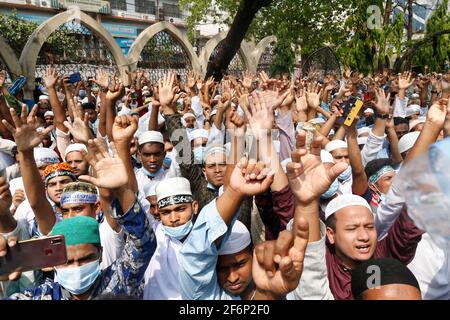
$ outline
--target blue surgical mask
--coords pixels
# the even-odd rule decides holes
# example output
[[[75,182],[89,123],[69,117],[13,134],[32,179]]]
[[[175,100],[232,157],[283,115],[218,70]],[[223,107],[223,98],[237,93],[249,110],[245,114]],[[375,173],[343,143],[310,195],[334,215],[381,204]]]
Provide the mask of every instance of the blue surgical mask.
[[[95,260],[80,267],[66,268],[55,268],[57,281],[59,284],[73,294],[77,295],[86,292],[93,284],[100,274],[100,265],[99,260]]]
[[[165,157],[163,161],[163,167],[167,169],[169,169],[171,167],[172,159],[169,157]]]
[[[349,165],[345,171],[338,176],[338,179],[341,181],[346,181],[351,178],[352,173],[352,169],[350,165]]]
[[[322,194],[320,198],[324,200],[330,199],[332,197],[336,194],[339,188],[339,183],[338,179],[335,179],[326,192]]]
[[[166,235],[171,238],[179,240],[181,240],[189,234],[193,227],[192,218],[191,220],[183,225],[176,227],[172,227],[164,226],[163,224],[163,229]]]
[[[149,177],[153,178],[162,170],[164,169],[160,168],[157,172],[153,173],[149,171],[143,166],[142,167],[142,168],[145,174]]]
[[[198,147],[193,150],[194,156],[196,163],[200,164],[203,163],[203,154],[204,156],[205,147],[201,146],[203,147]]]

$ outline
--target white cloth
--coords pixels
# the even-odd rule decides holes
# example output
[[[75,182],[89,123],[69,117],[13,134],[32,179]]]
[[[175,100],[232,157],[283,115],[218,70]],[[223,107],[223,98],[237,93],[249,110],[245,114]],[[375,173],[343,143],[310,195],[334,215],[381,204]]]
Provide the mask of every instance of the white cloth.
[[[178,259],[180,250],[182,246],[181,242],[175,239],[171,239],[165,234],[161,222],[153,223],[154,230],[157,241],[157,246],[155,252],[152,257],[144,276],[144,300],[182,300],[180,289],[179,274],[179,266]]]
[[[320,221],[320,233],[321,239],[317,241],[308,243],[305,253],[304,266],[301,278],[298,287],[287,295],[287,300],[334,300],[334,298],[329,287],[326,263],[326,246],[325,242],[326,236],[326,227],[324,223]],[[285,228],[288,230],[292,230],[294,220],[292,219]]]
[[[165,179],[180,176],[176,165],[173,160],[169,169],[164,169],[159,171],[153,179],[152,179],[145,174],[143,168],[135,169],[136,178],[138,186],[139,192],[145,195],[147,191],[151,189],[153,185],[155,185],[159,182]]]
[[[400,99],[397,94],[396,98],[395,96],[394,105],[394,109],[393,116],[396,117],[400,117],[405,118],[406,116],[406,109],[408,104],[408,100],[409,100],[406,96],[404,99]]]
[[[25,191],[22,177],[17,177],[19,178],[11,179],[13,180],[9,181],[10,189],[9,187],[12,196],[14,196],[14,194],[17,189],[21,189],[21,190]],[[27,199],[26,194],[25,195],[25,199]],[[20,205],[19,206],[20,208]]]
[[[377,159],[378,152],[382,149],[385,138],[386,140],[386,135],[381,136],[383,137],[376,136],[373,132],[373,130],[370,130],[369,135],[365,144],[361,152],[362,163],[364,167],[372,160]]]
[[[117,260],[122,254],[123,249],[125,245],[125,241],[123,227],[118,233],[113,230],[109,225],[105,217],[104,219],[100,224],[99,229],[101,245],[103,249],[102,254],[102,260],[100,264],[101,270],[105,269]]]
[[[197,96],[195,96],[191,98],[191,108],[195,115],[196,116],[197,128],[201,129],[204,127],[204,123],[205,117],[203,113],[203,107],[202,109],[200,98]]]
[[[450,255],[449,248],[442,248],[434,243],[428,233],[424,233],[417,247],[414,259],[412,261],[408,266],[408,267],[415,276],[418,281],[421,291],[422,299],[427,300],[450,300]]]

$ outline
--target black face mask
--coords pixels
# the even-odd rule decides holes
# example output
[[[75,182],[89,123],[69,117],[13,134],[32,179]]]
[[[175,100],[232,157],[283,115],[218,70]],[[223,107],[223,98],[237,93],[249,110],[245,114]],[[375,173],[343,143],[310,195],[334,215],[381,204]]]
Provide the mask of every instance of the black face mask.
[[[369,126],[374,124],[374,120],[373,116],[370,116],[365,118],[365,122],[366,126]]]

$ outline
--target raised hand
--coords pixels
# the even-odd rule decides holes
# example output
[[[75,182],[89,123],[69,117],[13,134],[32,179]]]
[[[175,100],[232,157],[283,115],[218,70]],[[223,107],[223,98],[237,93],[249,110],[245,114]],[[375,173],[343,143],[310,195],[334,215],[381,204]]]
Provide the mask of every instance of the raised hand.
[[[244,71],[242,75],[243,79],[242,84],[246,89],[250,89],[252,85],[253,75],[248,71]]]
[[[296,108],[297,112],[307,112],[308,108],[307,98],[306,97],[306,93],[304,89],[302,88],[299,88],[295,97],[296,103]]]
[[[93,79],[94,82],[102,88],[106,89],[107,88],[109,87],[109,76],[107,72],[103,69],[97,69],[96,74],[96,79]]]
[[[46,73],[43,79],[44,79],[45,86],[48,88],[54,88],[56,84],[60,77],[58,75],[56,71],[53,67],[49,67],[46,71]]]
[[[309,152],[305,147],[306,133],[302,130],[297,136],[297,149],[293,151],[291,157],[293,162],[287,164],[287,174],[291,189],[298,202],[302,204],[309,204],[317,200],[329,187],[336,178],[346,169],[348,165],[342,162],[333,165],[329,164],[325,164],[321,163],[320,152],[323,137],[315,137]]]
[[[90,130],[89,123],[88,115],[89,114],[85,113],[81,116],[77,115],[75,116],[74,114],[74,119],[73,123],[67,122],[69,121],[64,121],[64,124],[69,131],[72,135],[74,139],[75,140],[80,143],[87,144],[89,140],[93,138],[93,134],[91,128]]]
[[[136,117],[128,115],[116,116],[112,129],[113,140],[118,143],[119,142],[125,142],[130,143],[134,135],[138,128],[138,121]]]
[[[385,115],[389,114],[390,108],[390,104],[389,104],[391,93],[386,94],[382,88],[376,88],[374,89],[377,100],[375,104],[375,109],[377,110],[378,114]]]
[[[175,78],[175,74],[171,73],[169,73],[164,76],[162,80],[159,81],[158,88],[160,102],[163,108],[171,108],[172,104],[176,91],[176,87],[174,87]]]
[[[12,197],[11,193],[9,189],[9,183],[7,182],[5,177],[0,177],[0,215],[5,212],[9,212],[12,202]]]
[[[280,93],[278,89],[274,90],[267,90],[260,92],[259,93],[262,98],[267,106],[271,109],[274,110],[281,106],[286,98],[290,93],[290,91],[289,90],[280,95]]]
[[[115,102],[121,98],[124,94],[125,92],[125,88],[123,84],[119,81],[115,81],[114,79],[111,84],[107,93],[106,94],[106,99],[110,101]]]
[[[195,86],[196,82],[196,78],[197,78],[194,72],[193,71],[189,71],[187,78],[187,84],[188,88],[192,89]]]
[[[440,100],[433,104],[429,109],[427,115],[427,121],[434,124],[436,127],[440,127],[444,126],[447,114],[447,103],[448,105],[450,99],[440,99]]]
[[[39,145],[42,141],[50,132],[53,128],[53,126],[49,126],[40,132],[37,132],[36,130],[38,126],[35,115],[37,110],[37,106],[34,106],[27,118],[27,106],[22,104],[22,110],[20,118],[17,115],[14,109],[10,108],[10,112],[14,125],[11,124],[3,118],[2,122],[3,124],[13,136],[15,141],[17,145],[17,149],[19,152],[23,152],[31,150],[35,147]]]
[[[295,224],[292,231],[282,231],[276,241],[266,241],[256,246],[254,250],[253,268],[252,273],[255,284],[258,289],[264,291],[268,291],[278,297],[282,297],[296,288],[299,283],[303,269],[304,258],[309,236],[309,230],[308,221],[301,217]]]
[[[87,175],[83,175],[78,178],[81,180],[91,183],[100,188],[113,189],[119,189],[126,186],[129,180],[125,165],[118,155],[117,151],[113,142],[110,143],[113,156],[110,155],[103,143],[96,139],[88,141],[90,156],[90,163],[96,173],[96,177],[92,177]]]
[[[403,74],[399,74],[398,77],[399,77],[398,82],[399,90],[404,90],[408,89],[414,82],[415,80],[416,79],[412,78],[412,73],[410,72],[404,72]]]
[[[243,157],[234,169],[231,175],[229,187],[242,196],[252,196],[267,191],[273,181],[274,176],[274,172],[263,163],[261,162],[256,162],[256,160]]]
[[[250,109],[243,107],[246,117],[252,130],[253,135],[259,140],[263,139],[264,136],[270,135],[274,119],[273,110],[265,102],[260,93],[254,93],[249,97],[250,105]]]
[[[12,198],[12,202],[15,208],[17,208],[25,199],[25,194],[24,190],[20,189],[16,189]]]
[[[308,105],[310,108],[317,109],[320,105],[320,98],[322,94],[323,89],[322,89],[320,84],[316,82],[312,82],[307,86],[306,97]]]
[[[214,83],[214,77],[212,76],[210,76],[205,83],[205,87],[208,88],[210,88]]]
[[[6,72],[3,70],[1,70],[0,73],[0,88],[2,87],[6,79]]]
[[[17,243],[17,238],[13,236],[9,237],[8,236],[8,240],[1,235],[0,236],[0,258],[6,255],[9,250],[9,248],[15,246]],[[5,281],[7,280],[14,281],[19,279],[22,273],[20,272],[14,272],[8,275],[6,275],[0,276],[0,281]]]

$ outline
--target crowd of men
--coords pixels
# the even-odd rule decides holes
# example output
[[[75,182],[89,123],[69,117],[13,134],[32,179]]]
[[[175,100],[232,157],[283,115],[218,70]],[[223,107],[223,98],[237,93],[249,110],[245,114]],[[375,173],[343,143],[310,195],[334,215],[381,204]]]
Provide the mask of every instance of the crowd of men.
[[[409,204],[411,190],[424,197],[432,190],[443,194],[428,205],[446,200],[449,182],[439,176],[422,189],[407,184],[428,169],[415,164],[433,152],[434,159],[429,165],[437,176],[450,158],[450,71],[439,74],[394,73],[387,69],[379,74],[367,76],[347,69],[341,78],[314,70],[300,78],[279,77],[271,79],[264,71],[255,76],[246,71],[240,78],[228,74],[218,82],[213,77],[204,80],[190,71],[184,80],[170,72],[153,84],[143,70],[130,72],[127,86],[115,75],[99,69],[95,78],[72,83],[69,78],[50,67],[34,92],[35,104],[24,104],[22,83],[6,84],[6,72],[0,72],[0,265],[21,240],[64,234],[67,256],[66,264],[43,269],[0,275],[0,298],[66,300],[121,298],[157,300],[203,299],[450,299],[450,258],[448,248],[437,240],[443,235],[413,214],[420,209]],[[353,122],[351,110],[359,101],[364,104]]]

